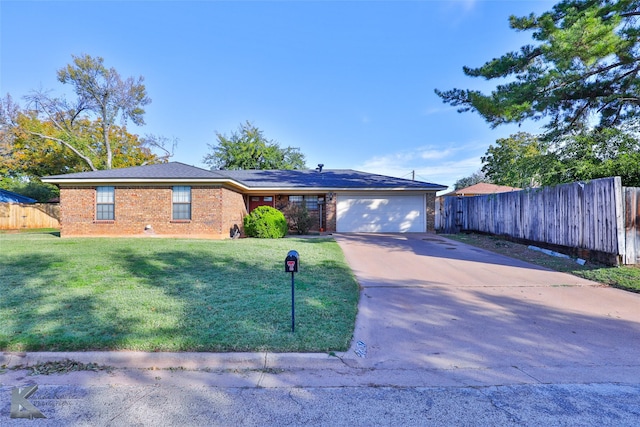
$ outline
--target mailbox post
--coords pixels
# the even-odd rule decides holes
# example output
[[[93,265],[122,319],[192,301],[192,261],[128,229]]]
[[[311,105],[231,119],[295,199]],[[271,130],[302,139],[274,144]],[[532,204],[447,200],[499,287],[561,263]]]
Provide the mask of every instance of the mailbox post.
[[[291,316],[292,322],[291,326],[292,332],[295,332],[295,289],[294,274],[298,272],[299,264],[299,255],[296,250],[289,251],[285,260],[285,272],[291,272]]]

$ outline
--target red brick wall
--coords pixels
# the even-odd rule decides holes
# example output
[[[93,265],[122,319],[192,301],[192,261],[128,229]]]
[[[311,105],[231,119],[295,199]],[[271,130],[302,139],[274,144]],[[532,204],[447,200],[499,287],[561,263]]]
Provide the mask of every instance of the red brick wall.
[[[334,193],[331,198],[327,195],[325,199],[326,201],[325,207],[326,211],[326,231],[331,232],[336,232],[337,226],[337,198]]]
[[[221,218],[220,216],[221,232],[223,237],[230,237],[230,232],[236,225],[242,232],[243,228],[243,218],[247,215],[247,211],[244,196],[241,194],[228,189],[222,188],[220,193],[221,201]]]
[[[427,232],[435,232],[435,206],[436,192],[431,192],[426,194],[426,217],[427,223],[426,222]]]
[[[191,186],[191,221],[172,221],[172,186],[115,186],[115,221],[95,221],[95,187],[61,187],[60,195],[61,201],[61,237],[82,236],[151,236],[217,238],[229,238],[229,229],[236,224],[242,229],[242,219],[246,212],[244,201],[242,194],[217,186]]]

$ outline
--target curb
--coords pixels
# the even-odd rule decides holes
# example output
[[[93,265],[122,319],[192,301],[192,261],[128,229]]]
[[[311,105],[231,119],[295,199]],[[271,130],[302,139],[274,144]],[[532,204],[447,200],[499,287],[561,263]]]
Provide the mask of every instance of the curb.
[[[232,370],[291,369],[326,369],[344,366],[346,362],[345,353],[338,353],[334,356],[326,353],[271,353],[267,352],[249,353],[203,353],[195,352],[173,353],[140,352],[132,351],[118,351],[112,352],[90,351],[88,352],[4,352],[0,357],[0,365],[9,368],[24,367],[51,362],[70,360],[87,364],[91,363],[121,369],[159,369],[180,368],[190,370]]]

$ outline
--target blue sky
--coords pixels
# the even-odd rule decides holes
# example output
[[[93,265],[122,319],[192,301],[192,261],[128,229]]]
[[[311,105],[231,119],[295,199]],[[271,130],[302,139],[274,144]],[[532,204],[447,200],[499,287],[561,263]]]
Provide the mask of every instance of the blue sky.
[[[56,80],[56,71],[72,61],[72,55],[88,54],[103,57],[107,66],[116,68],[123,77],[143,76],[152,103],[146,107],[145,127],[128,127],[132,133],[161,135],[179,140],[173,160],[205,168],[202,159],[216,139],[216,132],[228,135],[248,119],[282,147],[300,147],[311,169],[320,163],[331,169],[345,168],[408,178],[412,172],[421,180],[449,186],[481,168],[480,158],[495,140],[522,130],[538,132],[538,123],[492,129],[476,113],[458,113],[435,96],[434,89],[469,88],[489,90],[495,83],[464,77],[462,66],[476,66],[532,41],[529,33],[518,33],[508,28],[508,15],[522,16],[549,10],[555,2],[540,0],[356,1],[235,1],[0,1],[0,95],[11,94],[17,101],[36,88],[50,89],[57,95],[69,90]]]

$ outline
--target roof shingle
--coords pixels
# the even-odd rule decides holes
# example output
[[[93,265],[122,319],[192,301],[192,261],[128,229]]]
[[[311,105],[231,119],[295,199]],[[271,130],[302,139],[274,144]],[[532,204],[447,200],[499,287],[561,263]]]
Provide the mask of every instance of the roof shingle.
[[[49,176],[44,178],[53,180],[62,179],[84,179],[88,180],[95,179],[124,179],[128,178],[143,179],[160,179],[183,178],[220,178],[220,176],[211,171],[177,162],[164,163],[141,166],[104,170]]]
[[[42,179],[53,183],[74,180],[89,182],[93,180],[147,180],[151,181],[173,179],[180,180],[191,179],[219,181],[224,180],[234,181],[250,189],[294,189],[311,188],[334,189],[408,189],[437,191],[447,188],[437,184],[392,177],[347,169],[325,170],[321,172],[314,170],[225,170],[211,171],[177,162],[166,163],[118,169],[105,170],[50,176]]]

